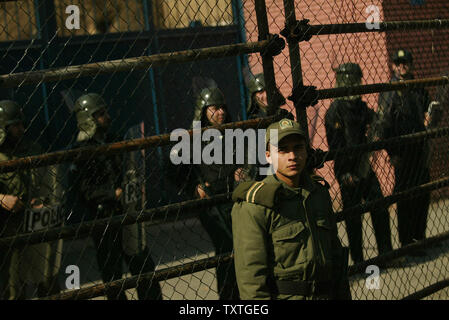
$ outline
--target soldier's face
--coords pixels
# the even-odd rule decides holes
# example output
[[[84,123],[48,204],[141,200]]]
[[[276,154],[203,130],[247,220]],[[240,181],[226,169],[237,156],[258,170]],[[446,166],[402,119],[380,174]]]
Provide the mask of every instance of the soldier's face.
[[[299,176],[305,167],[307,158],[307,151],[305,139],[301,136],[296,134],[292,134],[282,139],[277,146],[270,144],[270,147],[266,154],[267,161],[272,164],[277,175],[283,176],[289,179],[293,179]]]
[[[267,95],[265,90],[261,91],[254,94],[257,102],[262,108],[266,108],[268,105]]]
[[[411,72],[412,70],[412,65],[408,63],[405,63],[400,62],[396,63],[393,63],[392,68],[394,73],[397,78],[402,79],[406,78]]]
[[[206,116],[208,120],[211,125],[219,125],[223,124],[226,118],[226,112],[224,108],[223,107],[213,106],[208,106],[206,112]]]
[[[98,126],[101,128],[105,129],[109,127],[110,123],[110,117],[106,109],[101,109],[93,114]]]
[[[7,130],[9,135],[14,141],[18,141],[19,140],[23,137],[25,129],[24,130],[24,126],[22,122],[17,122],[17,123],[9,125]]]

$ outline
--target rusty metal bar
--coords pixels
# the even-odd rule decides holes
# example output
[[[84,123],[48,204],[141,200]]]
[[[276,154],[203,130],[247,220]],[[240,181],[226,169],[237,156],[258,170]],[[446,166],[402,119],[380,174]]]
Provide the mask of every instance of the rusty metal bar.
[[[338,157],[344,157],[350,154],[382,150],[388,146],[396,146],[413,143],[414,142],[425,139],[431,139],[444,137],[449,135],[449,127],[442,127],[405,135],[394,137],[384,140],[372,142],[355,146],[325,152],[323,161],[327,161],[334,160]]]
[[[348,271],[349,276],[365,272],[367,266],[372,265],[381,265],[384,263],[403,256],[418,249],[424,249],[432,246],[441,242],[449,239],[449,231],[442,233],[413,243],[378,256],[364,261],[360,263],[353,265],[349,266]]]
[[[133,151],[141,149],[151,148],[175,144],[179,141],[170,141],[170,134],[162,134],[148,137],[95,146],[89,147],[85,147],[33,156],[19,158],[12,160],[0,162],[0,173],[5,172],[9,172],[20,169],[41,167],[63,162],[74,161],[80,161],[87,160],[98,154],[107,155]],[[235,122],[230,123],[219,126],[203,127],[202,132],[213,127],[221,130],[238,128],[242,129],[253,128],[265,128],[271,123],[277,119],[276,115],[271,117],[261,118]],[[193,130],[186,130],[191,137],[193,134]]]
[[[360,204],[355,206],[336,213],[336,218],[337,222],[345,221],[343,219],[353,216],[362,214],[370,211],[376,208],[388,206],[396,202],[401,199],[404,199],[419,195],[420,194],[443,188],[449,186],[449,177],[446,177],[424,184],[408,189],[402,192],[396,193],[392,195],[382,198],[377,199],[366,203]]]
[[[32,71],[2,75],[0,75],[0,87],[15,87],[24,85],[39,84],[43,82],[51,82],[89,76],[94,76],[116,72],[144,69],[163,65],[167,63],[179,63],[202,60],[213,58],[220,58],[242,54],[256,53],[265,50],[269,43],[268,39],[263,41],[218,46],[206,48],[186,50],[168,53],[164,53],[146,56],[99,62],[37,71]]]
[[[431,295],[439,291],[448,287],[449,287],[449,278],[439,281],[431,285],[411,294],[401,299],[402,300],[419,300]]]
[[[420,30],[433,29],[441,29],[449,27],[449,19],[430,19],[428,20],[421,20],[399,21],[379,22],[379,28],[368,29],[366,23],[331,24],[317,25],[309,25],[305,31],[307,35],[312,35],[312,36],[337,34],[354,33],[375,32],[398,31]]]
[[[402,81],[386,83],[380,83],[363,85],[350,87],[346,87],[326,89],[317,90],[319,100],[348,96],[352,95],[365,94],[376,93],[389,91],[404,90],[414,88],[420,88],[432,86],[440,86],[449,84],[449,78],[446,76],[439,77],[435,77]]]
[[[0,173],[13,171],[18,169],[33,168],[69,161],[90,159],[95,153],[108,155],[173,144],[175,144],[175,141],[170,141],[170,134],[163,134],[139,139],[129,140],[98,146],[88,147],[56,152],[29,157],[25,157],[7,161],[0,162]],[[388,83],[373,84],[344,88],[338,88],[318,90],[319,99],[325,99],[358,94],[407,89],[414,87],[419,87],[443,85],[449,84],[449,77],[439,77]],[[202,128],[203,131],[209,128],[225,129],[242,128],[240,129],[253,128],[265,128],[278,118],[273,116],[271,117],[261,118],[230,123],[220,126]],[[376,146],[385,145],[391,139],[374,143],[372,144]],[[371,151],[369,144],[363,146],[369,151]],[[442,135],[446,135],[446,129],[443,128]],[[192,135],[193,130],[188,130],[189,135]],[[392,138],[392,140],[401,138],[400,137]],[[422,133],[423,137],[428,133]]]
[[[80,161],[89,159],[96,154],[102,154],[107,155],[172,144],[176,144],[176,141],[171,141],[168,134],[153,136],[143,138],[123,141],[99,146],[87,147],[27,157],[19,158],[12,160],[0,162],[0,172],[8,172],[20,169],[29,168],[35,168],[64,162],[71,161]],[[337,150],[327,151],[324,154],[323,162],[333,160],[339,156],[343,156],[357,152],[366,152],[384,149],[386,146],[401,145],[428,138],[428,139],[437,138],[449,135],[449,126],[392,138]],[[237,122],[215,127],[224,129],[239,128],[265,128],[277,117],[267,117]],[[189,134],[192,135],[192,130],[188,130]]]
[[[72,240],[86,237],[96,232],[103,232],[106,227],[127,225],[146,222],[148,224],[154,225],[196,217],[201,208],[223,203],[230,201],[231,194],[219,194],[207,199],[201,199],[189,200],[146,210],[137,216],[119,215],[108,218],[98,219],[68,226],[53,228],[45,230],[22,234],[15,236],[0,238],[0,248],[4,248],[17,247],[45,242],[49,242],[59,239]]]
[[[206,258],[177,266],[167,268],[153,272],[138,275],[123,279],[113,281],[108,283],[95,285],[47,297],[40,299],[41,300],[74,300],[89,299],[104,295],[107,289],[124,290],[134,288],[138,285],[139,281],[151,280],[156,281],[162,281],[174,278],[204,270],[216,267],[218,264],[223,263],[233,262],[233,256],[230,254],[224,254],[210,258]]]
[[[295,41],[290,38],[287,38],[289,52],[291,73],[292,77],[292,82],[293,88],[303,86],[303,80],[301,64],[301,60],[299,46],[298,41]],[[286,25],[291,26],[295,24],[296,18],[294,0],[283,0],[284,6]],[[294,104],[296,112],[296,117],[302,128],[308,128],[307,114],[306,110],[306,106],[302,105],[295,100]],[[309,130],[305,130],[306,140],[307,144],[310,144]]]
[[[153,272],[141,274],[124,279],[117,280],[104,284],[100,284],[47,297],[41,299],[46,300],[70,300],[89,299],[104,295],[107,288],[116,289],[122,289],[124,290],[136,287],[139,280],[145,280],[162,281],[211,268],[215,267],[221,263],[233,262],[233,254],[224,254],[210,258],[206,258],[189,263],[167,268]],[[365,271],[367,266],[372,265],[381,264],[394,259],[405,255],[417,249],[422,249],[431,246],[435,244],[449,239],[449,231],[440,234],[394,250],[385,254],[381,255],[358,264],[349,266],[347,275],[351,276]]]
[[[52,241],[59,239],[76,239],[85,237],[94,232],[101,232],[108,226],[122,226],[137,223],[146,222],[153,225],[178,220],[182,220],[194,217],[197,215],[198,208],[224,203],[230,201],[230,194],[220,194],[207,199],[190,200],[147,210],[142,214],[137,217],[123,215],[97,220],[60,228],[54,228],[0,239],[0,248],[21,246]],[[449,186],[449,176],[438,180],[414,187],[399,193],[352,207],[336,213],[336,218],[337,222],[343,221],[345,217],[369,212],[372,208],[391,205],[401,199]]]

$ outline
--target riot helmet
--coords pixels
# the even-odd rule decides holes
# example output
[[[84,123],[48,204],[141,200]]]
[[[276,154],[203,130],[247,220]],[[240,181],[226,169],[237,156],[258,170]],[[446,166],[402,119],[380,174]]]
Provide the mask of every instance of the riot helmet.
[[[249,101],[247,109],[247,113],[249,118],[260,116],[265,116],[272,111],[276,110],[282,105],[286,103],[285,99],[277,88],[273,94],[273,105],[270,110],[271,111],[267,110],[268,104],[266,95],[263,99],[258,98],[256,94],[260,92],[266,91],[265,79],[263,73],[259,73],[254,76],[251,75],[247,77],[246,84],[248,88],[249,92]]]
[[[412,55],[408,50],[404,49],[398,49],[392,56],[393,65],[392,66],[393,75],[398,79],[412,79],[413,77],[412,73],[413,65],[413,59]]]
[[[259,73],[253,77],[248,81],[248,87],[250,94],[251,95],[252,95],[257,92],[259,92],[265,90],[265,82],[264,75],[263,73]]]
[[[23,122],[24,118],[23,114],[21,111],[20,107],[16,102],[9,100],[2,100],[0,103],[0,145],[4,144],[7,134],[7,127],[16,123]]]
[[[216,87],[208,87],[210,88],[205,88],[201,90],[197,97],[196,103],[196,107],[194,117],[194,121],[201,121],[203,127],[209,125],[209,122],[206,115],[206,111],[209,106],[214,106],[222,108],[226,111],[226,116],[225,123],[230,121],[230,117],[229,113],[227,109],[224,95],[220,89]]]
[[[344,63],[340,65],[334,70],[336,74],[336,87],[342,87],[360,85],[363,74],[361,69],[359,65],[355,63],[350,62],[348,63]]]
[[[405,49],[400,49],[396,51],[395,51],[392,56],[392,61],[397,65],[402,63],[411,65],[413,62],[413,57],[410,51],[409,51]]]
[[[94,136],[97,130],[98,125],[94,117],[95,113],[101,110],[105,110],[107,107],[107,105],[103,98],[97,93],[88,93],[78,98],[75,103],[74,107],[74,111],[76,114],[77,122],[79,130],[80,131],[77,138],[77,141],[89,140]]]

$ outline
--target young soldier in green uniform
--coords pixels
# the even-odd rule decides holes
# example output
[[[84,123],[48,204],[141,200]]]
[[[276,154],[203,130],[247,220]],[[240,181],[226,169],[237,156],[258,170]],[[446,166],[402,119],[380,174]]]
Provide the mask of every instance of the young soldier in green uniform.
[[[88,162],[76,162],[71,166],[72,176],[77,177],[73,187],[77,193],[76,202],[82,203],[87,212],[85,219],[105,218],[124,213],[123,197],[125,197],[125,205],[129,211],[135,211],[138,201],[137,196],[128,193],[137,178],[137,174],[128,175],[123,179],[123,168],[128,171],[133,169],[132,161],[125,161],[125,167],[121,156],[106,156],[96,154]],[[126,261],[132,275],[154,271],[155,266],[147,250],[142,247],[132,245],[133,239],[122,239],[123,228],[119,226],[109,226],[107,230],[92,235],[97,251],[97,259],[103,282],[105,283],[122,278],[122,258]],[[110,124],[110,117],[107,111],[107,104],[101,96],[95,93],[89,93],[77,98],[74,108],[77,118],[79,133],[74,147],[95,146],[120,140],[108,131]],[[140,281],[137,290],[140,299],[161,299],[161,294],[159,284],[148,281]],[[127,300],[124,291],[118,292],[107,290],[108,299],[114,299]],[[137,236],[129,226],[124,232],[129,236]],[[123,187],[124,182],[128,184]]]
[[[61,225],[62,221],[61,213],[55,205],[57,201],[51,191],[58,189],[51,181],[51,175],[55,173],[45,168],[17,170],[0,174],[0,237],[6,237],[31,232]],[[58,293],[59,289],[56,279],[59,269],[62,247],[62,240],[51,242],[42,243],[2,250],[0,257],[0,294],[3,299],[24,299],[36,296],[30,291],[37,291],[37,296],[41,297]],[[42,153],[41,148],[24,137],[23,115],[18,104],[9,100],[2,100],[0,104],[0,161],[6,161],[18,158]]]
[[[232,222],[234,246],[234,259],[239,292],[242,299],[351,299],[347,276],[348,253],[342,247],[337,234],[337,229],[327,185],[322,178],[312,175],[305,170],[307,158],[307,147],[304,134],[298,123],[287,118],[268,126],[266,138],[266,153],[267,161],[272,164],[275,174],[259,182],[242,182],[233,193],[234,206],[232,212]],[[270,140],[270,130],[277,130],[277,139]]]

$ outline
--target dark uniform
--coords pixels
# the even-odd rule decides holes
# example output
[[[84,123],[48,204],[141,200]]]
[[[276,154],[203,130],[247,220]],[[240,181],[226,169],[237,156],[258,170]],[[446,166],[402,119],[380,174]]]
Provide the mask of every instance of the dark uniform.
[[[16,212],[0,207],[0,237],[7,237],[42,230],[53,227],[61,226],[63,221],[57,196],[56,191],[60,190],[54,182],[50,181],[55,171],[50,172],[50,168],[43,167],[34,169],[17,170],[0,174],[0,194],[15,196],[21,200],[24,206],[21,210]],[[62,247],[62,240],[52,241],[20,247],[14,247],[8,250],[4,250],[0,255],[0,294],[3,299],[25,299],[37,296],[41,297],[59,293],[59,287],[56,280],[60,266]],[[8,132],[8,126],[21,123],[23,126],[23,117],[18,104],[12,101],[5,100],[0,102],[0,161],[7,161],[22,157],[36,155],[42,153],[41,147],[23,137],[12,139]]]
[[[325,115],[325,127],[329,150],[335,150],[367,143],[370,126],[375,122],[375,114],[359,96],[337,99],[333,101]],[[336,178],[340,186],[343,208],[349,208],[360,204],[362,200],[369,202],[383,197],[379,182],[370,164],[369,153],[361,153],[349,156],[337,157],[334,162],[334,170]],[[379,254],[383,254],[392,250],[391,233],[389,222],[389,211],[385,208],[380,208],[372,211],[371,216]],[[345,220],[352,259],[356,263],[363,261],[363,255],[362,220],[360,215]],[[359,84],[362,76],[360,67],[356,64],[348,63],[342,65],[336,70],[338,79],[337,86]],[[353,79],[352,83],[346,83],[351,78]],[[349,179],[354,180],[350,184]]]
[[[252,119],[270,116],[275,114],[278,111],[279,107],[285,104],[286,100],[278,90],[274,93],[274,106],[269,106],[260,101],[256,97],[256,93],[265,91],[266,89],[264,75],[263,73],[259,73],[247,80],[247,85],[249,92],[249,101],[247,109],[247,113],[248,119]]]
[[[351,295],[347,275],[348,254],[339,241],[336,223],[327,184],[321,177],[311,176],[305,171],[301,172],[300,188],[291,187],[273,175],[259,182],[251,181],[241,183],[233,193],[234,206],[232,212],[232,220],[234,240],[234,259],[240,295],[242,299],[284,299],[301,300],[324,299],[350,299]],[[275,122],[268,129],[279,129],[279,141],[283,138],[282,127]],[[297,123],[288,134],[304,134]]]
[[[280,106],[285,105],[286,101],[278,89],[274,94],[274,105],[270,106],[259,100],[256,96],[257,93],[266,91],[265,79],[263,73],[261,73],[251,76],[246,82],[249,92],[249,101],[247,109],[247,113],[248,119],[253,119],[266,117],[275,115],[276,114],[280,115],[281,114],[285,117],[293,120],[294,118],[293,114],[284,109],[281,109]],[[264,167],[268,169],[268,165],[262,166],[259,161],[258,156],[256,159],[256,164],[247,164],[246,169],[247,175],[251,177],[254,180],[261,180],[265,178],[265,176],[259,174],[260,168]],[[255,153],[259,152],[255,149],[251,150],[248,152]],[[258,145],[258,134],[257,136],[256,145]]]
[[[231,253],[233,249],[231,214],[232,204],[228,203],[213,206],[209,210],[205,210],[200,213],[199,218],[204,228],[209,235],[215,248],[216,255]],[[199,184],[209,197],[216,194],[232,192],[234,188],[234,175],[235,171],[238,167],[232,164],[206,164],[192,165],[195,178],[194,186]],[[222,92],[217,88],[206,88],[201,91],[198,97],[194,121],[201,121],[202,128],[210,125],[206,115],[206,111],[209,106],[213,105],[220,107],[226,108],[224,97]],[[219,295],[221,300],[238,299],[238,291],[236,283],[234,267],[233,263],[219,264],[216,269]],[[225,123],[232,121],[229,114],[226,109],[226,116]],[[222,154],[224,163],[225,155],[224,148]],[[222,141],[223,149],[226,141]],[[206,182],[211,185],[208,188]]]
[[[123,187],[123,171],[124,165],[123,158],[118,155],[107,156],[95,153],[87,162],[74,163],[71,168],[72,174],[76,178],[74,188],[77,192],[79,202],[87,209],[86,216],[82,219],[101,219],[123,214],[124,210],[122,202],[116,199],[116,190]],[[148,250],[139,250],[132,255],[123,252],[122,226],[108,226],[107,230],[92,234],[97,253],[97,260],[104,284],[122,278],[122,258],[126,261],[132,275],[154,271],[155,266],[148,254]],[[93,116],[95,112],[106,110],[106,104],[99,94],[90,93],[79,98],[75,104],[75,110],[80,131],[75,147],[97,146],[103,144],[114,142],[120,140],[111,134],[105,133],[101,138],[96,134],[97,128],[96,121]],[[159,284],[146,281],[140,281],[137,290],[140,299],[161,299],[161,294]],[[120,290],[119,292],[106,290],[107,299],[115,299],[126,300],[125,292]],[[123,197],[130,196],[126,194],[126,186]],[[125,248],[130,246],[125,244]]]
[[[398,91],[381,93],[379,97],[378,108],[379,117],[378,134],[383,139],[424,131],[426,128],[424,122],[430,99],[428,92],[422,88],[411,88]],[[386,148],[395,172],[395,180],[394,193],[400,192],[430,181],[429,168],[429,146],[427,140],[421,140],[415,143]],[[411,199],[404,199],[397,202],[398,227],[400,243],[404,246],[411,243],[415,240],[420,240],[425,238],[428,210],[430,203],[430,193],[427,192]],[[412,63],[412,55],[406,50],[398,50],[393,57],[394,63]],[[393,82],[401,80],[394,75],[391,80]],[[413,79],[412,75],[408,74],[406,79]]]

